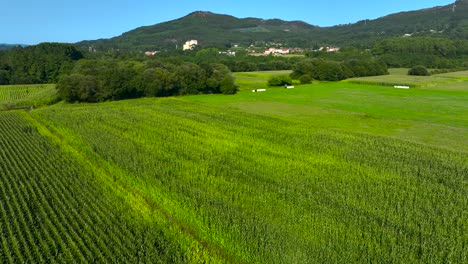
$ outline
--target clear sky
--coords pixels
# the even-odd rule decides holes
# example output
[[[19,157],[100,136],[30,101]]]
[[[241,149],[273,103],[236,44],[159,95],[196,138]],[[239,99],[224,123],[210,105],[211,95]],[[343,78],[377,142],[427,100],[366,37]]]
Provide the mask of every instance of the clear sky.
[[[267,19],[272,18],[277,18],[285,20],[301,20],[313,25],[324,26],[352,23],[365,19],[373,19],[397,12],[414,10],[450,4],[456,0],[356,0],[352,1],[346,0],[325,1],[305,0],[286,1],[246,0],[228,1],[216,0],[75,0],[0,0],[0,43],[19,44],[37,44],[41,42],[73,42],[118,36],[125,32],[141,26],[151,25],[180,18],[194,11],[210,11],[216,13],[232,15],[239,18],[254,17]]]

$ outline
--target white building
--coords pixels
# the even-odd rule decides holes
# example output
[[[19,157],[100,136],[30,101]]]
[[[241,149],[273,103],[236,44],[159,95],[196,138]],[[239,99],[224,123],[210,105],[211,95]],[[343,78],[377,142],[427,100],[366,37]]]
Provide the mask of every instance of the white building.
[[[145,55],[149,56],[153,56],[158,53],[160,52],[158,51],[147,51],[146,50]]]
[[[290,52],[290,50],[288,49],[280,49],[270,48],[264,52],[265,55],[274,54],[289,54]]]
[[[236,52],[234,51],[229,50],[227,51],[219,51],[220,56],[221,55],[236,56]]]
[[[183,46],[183,50],[190,50],[194,48],[194,46],[198,45],[198,41],[196,40],[190,40],[186,42],[185,43]]]

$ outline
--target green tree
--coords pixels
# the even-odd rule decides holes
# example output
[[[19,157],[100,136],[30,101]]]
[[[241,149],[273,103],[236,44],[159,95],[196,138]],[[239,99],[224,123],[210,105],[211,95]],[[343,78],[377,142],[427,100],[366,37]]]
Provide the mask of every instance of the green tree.
[[[9,71],[1,69],[0,70],[0,85],[2,85],[9,84],[10,76],[10,75]]]
[[[24,48],[20,47],[16,47],[10,50],[6,55],[9,68],[11,69],[11,76],[10,83],[18,84],[25,83],[56,83],[62,74],[66,74],[70,72],[73,67],[74,62],[84,57],[83,54],[70,44],[54,43],[41,43],[41,44]]]
[[[238,90],[237,86],[235,84],[234,79],[232,75],[225,75],[221,83],[220,88],[221,93],[226,94],[235,94]]]
[[[417,65],[408,70],[408,75],[425,76],[429,76],[430,74],[426,67],[425,67],[421,65]]]
[[[292,80],[290,76],[284,75],[278,75],[280,76],[275,76],[271,77],[268,81],[268,86],[281,86],[290,85],[292,84]]]
[[[140,96],[137,90],[133,81],[136,74],[134,70],[130,68],[117,65],[112,67],[107,68],[98,78],[100,79],[101,83],[101,89],[99,89],[98,97],[98,101],[113,100],[119,100],[129,98],[136,98]]]
[[[306,74],[302,75],[299,79],[301,84],[310,84],[312,81],[312,77],[310,75]]]
[[[202,91],[205,87],[206,83],[206,74],[204,70],[196,64],[190,63],[184,63],[177,67],[175,73],[174,72],[175,78],[175,86],[177,91],[179,95],[193,94],[197,94]]]
[[[96,102],[96,93],[98,90],[98,86],[97,81],[94,76],[87,76],[80,74],[72,74],[63,77],[57,84],[57,88],[59,97],[64,100],[68,102],[82,101],[89,102]]]
[[[205,48],[207,49],[202,49],[196,52],[195,57],[195,61],[198,63],[204,62],[205,63],[209,63],[217,61],[219,56],[219,50],[215,48]]]
[[[151,68],[143,71],[143,73],[138,76],[135,81],[135,85],[139,92],[139,94],[143,94],[148,97],[161,96],[169,96],[174,94],[174,80],[170,72],[165,69],[159,68]]]
[[[206,70],[208,78],[207,77],[206,84],[206,92],[213,93],[220,93],[222,84],[224,84],[225,88],[226,91],[232,89],[229,87],[226,87],[229,85],[227,84],[232,82],[232,85],[234,85],[234,79],[229,69],[225,65],[221,64],[212,64],[208,65]]]

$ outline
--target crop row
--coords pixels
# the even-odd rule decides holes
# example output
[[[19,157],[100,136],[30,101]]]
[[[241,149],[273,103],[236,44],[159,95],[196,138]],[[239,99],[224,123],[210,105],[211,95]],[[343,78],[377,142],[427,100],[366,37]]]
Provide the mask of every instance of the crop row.
[[[56,96],[55,85],[46,84],[48,85],[14,85],[0,86],[0,104],[10,103],[14,103],[18,105],[31,105],[46,104],[54,100]]]
[[[222,248],[226,255],[247,262],[272,263],[355,262],[467,262],[467,216],[463,209],[468,207],[467,188],[468,167],[466,157],[459,153],[389,138],[316,128],[299,123],[171,99],[157,101],[142,100],[140,104],[121,102],[98,105],[83,105],[37,110],[33,114],[59,131],[78,149],[93,161],[123,170],[119,179],[144,193],[147,197],[170,212],[173,218],[189,226],[197,236]]]
[[[176,247],[165,241],[164,230],[157,226],[136,223],[132,220],[131,210],[125,202],[98,180],[93,173],[62,153],[58,147],[52,144],[45,138],[17,112],[0,113],[0,189],[0,249],[0,263],[55,263],[98,262],[103,263],[134,262],[170,262],[179,256]]]

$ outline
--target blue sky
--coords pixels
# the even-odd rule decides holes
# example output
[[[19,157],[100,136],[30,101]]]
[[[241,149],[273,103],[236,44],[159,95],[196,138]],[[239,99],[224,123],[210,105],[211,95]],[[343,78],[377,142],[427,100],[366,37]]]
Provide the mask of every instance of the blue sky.
[[[247,17],[268,18],[277,18],[285,20],[301,20],[314,25],[325,26],[352,23],[365,19],[373,19],[393,13],[450,4],[456,0],[393,0],[389,1],[363,0],[350,1],[346,0],[325,1],[303,0],[287,1],[243,0],[232,1],[210,0],[115,0],[0,0],[0,43],[21,44],[37,44],[41,42],[74,42],[113,37],[140,26],[152,25],[182,17],[194,11],[210,11],[216,13],[227,14],[242,18]]]

